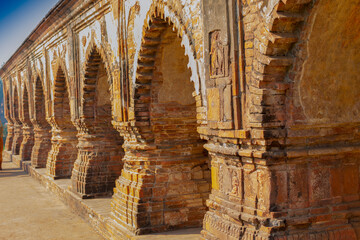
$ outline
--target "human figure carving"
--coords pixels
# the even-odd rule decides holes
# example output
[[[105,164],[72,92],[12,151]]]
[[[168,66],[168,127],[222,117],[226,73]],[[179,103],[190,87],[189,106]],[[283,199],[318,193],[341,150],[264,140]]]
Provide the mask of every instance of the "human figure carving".
[[[214,76],[220,76],[224,75],[224,52],[220,37],[220,33],[218,32],[214,32],[211,37],[211,50],[210,54],[211,58],[211,75]]]

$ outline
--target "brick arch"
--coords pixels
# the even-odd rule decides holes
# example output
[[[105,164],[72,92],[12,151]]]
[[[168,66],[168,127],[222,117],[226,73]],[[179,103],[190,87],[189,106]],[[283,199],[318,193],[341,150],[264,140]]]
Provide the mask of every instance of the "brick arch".
[[[127,212],[126,221],[120,221],[123,226],[137,234],[160,231],[185,227],[198,227],[202,225],[203,217],[206,211],[205,202],[210,191],[210,173],[207,154],[203,147],[204,142],[197,131],[197,118],[196,101],[194,97],[195,88],[191,79],[192,73],[188,66],[189,60],[185,49],[182,45],[182,39],[174,24],[159,13],[152,17],[143,33],[142,45],[138,57],[136,77],[131,106],[134,110],[134,117],[131,125],[136,126],[136,140],[128,138],[124,145],[125,149],[124,168],[121,176],[117,182],[117,190],[113,197],[113,219],[123,219],[122,213]],[[190,204],[182,196],[190,196],[194,205]],[[159,207],[152,209],[152,203],[159,201]],[[131,194],[123,189],[133,188],[135,192]],[[140,196],[140,200],[136,200],[133,196]],[[146,186],[141,183],[146,181]],[[125,204],[122,199],[127,199]]]
[[[33,93],[34,102],[33,111],[32,122],[34,126],[35,137],[35,141],[34,146],[32,151],[31,162],[34,167],[38,168],[42,168],[46,167],[46,165],[48,154],[51,148],[51,134],[50,132],[51,128],[49,124],[46,119],[46,108],[45,103],[46,105],[45,94],[43,84],[43,82],[38,74],[36,74],[33,79],[34,88]]]
[[[204,89],[201,89],[202,85],[201,83],[202,69],[200,69],[201,63],[201,59],[198,59],[195,43],[195,41],[192,34],[184,23],[181,16],[173,9],[171,4],[161,0],[159,1],[154,1],[150,6],[145,19],[142,32],[143,32],[142,43],[144,39],[144,34],[149,36],[145,36],[151,38],[151,35],[149,29],[151,29],[151,25],[154,26],[153,21],[155,19],[163,19],[160,21],[170,23],[173,28],[181,38],[182,42],[181,43],[185,49],[185,54],[188,58],[188,66],[191,71],[191,76],[190,80],[194,83],[197,103],[198,107],[201,108],[206,98],[203,96],[204,92]],[[138,73],[142,73],[142,68],[138,66],[139,58],[143,55],[147,55],[144,51],[144,45],[140,44],[137,48],[134,57],[134,63],[132,67],[132,87],[130,103],[130,108],[134,107],[134,91],[136,91],[137,85],[138,80],[139,82]],[[130,109],[130,115],[132,115],[132,109]]]
[[[157,18],[162,19],[166,22],[173,25],[174,29],[181,38],[182,39],[182,43],[185,49],[185,55],[187,55],[189,59],[188,66],[191,71],[191,81],[193,81],[195,86],[196,93],[200,95],[202,91],[201,87],[200,76],[201,69],[199,69],[199,64],[197,61],[196,48],[192,34],[188,30],[181,17],[174,8],[170,4],[161,0],[159,1],[154,1],[151,5],[144,23],[143,34],[149,29],[153,18]],[[137,66],[135,64],[134,73],[135,75],[137,71]],[[138,60],[135,55],[135,62]],[[136,79],[136,76],[133,78]]]
[[[9,89],[6,89],[5,94],[6,102],[5,100],[6,113],[7,121],[12,124],[13,122],[13,120],[11,116],[10,98],[10,93]]]
[[[54,123],[56,124],[56,128],[63,129],[75,129],[75,128],[71,120],[70,94],[70,90],[68,81],[66,76],[66,71],[63,70],[63,66],[59,65],[56,70],[54,83],[53,94],[54,98],[53,100],[54,104],[53,108],[54,116]]]
[[[30,110],[29,103],[30,105],[29,98],[29,92],[26,84],[23,85],[22,96],[22,120],[23,124],[27,124],[25,125],[30,126],[32,125],[30,117]]]
[[[89,62],[90,63],[94,60],[93,57],[98,57],[96,58],[101,59],[102,64],[104,64],[104,67],[106,72],[108,76],[108,83],[110,87],[110,91],[112,88],[113,78],[112,71],[113,73],[112,65],[109,59],[110,59],[109,55],[102,45],[103,44],[96,44],[94,35],[92,35],[90,42],[86,50],[85,55],[85,61],[83,65],[83,69],[85,69],[85,71],[84,75],[85,75],[87,71],[91,71],[91,66],[89,66]],[[113,97],[111,93],[111,95],[111,100]],[[86,78],[85,76],[84,79]]]
[[[34,145],[34,135],[33,126],[31,122],[30,116],[29,103],[29,93],[27,89],[26,82],[23,86],[22,97],[22,114],[21,119],[23,126],[22,125],[23,136],[23,140],[21,144],[20,151],[21,160],[26,161],[31,160],[31,157],[32,149]]]
[[[111,72],[107,67],[105,55],[101,53],[101,49],[97,48],[95,44],[91,44],[88,49],[87,61],[85,64],[84,74],[82,77],[82,86],[81,90],[82,100],[80,118],[76,123],[79,132],[78,157],[75,162],[72,175],[72,190],[80,195],[84,198],[111,194],[115,185],[115,181],[121,173],[123,152],[122,146],[123,142],[122,138],[112,125],[112,115]]]
[[[52,127],[52,144],[50,153],[49,153],[46,166],[48,175],[54,179],[63,178],[69,178],[71,175],[72,169],[77,156],[77,150],[76,146],[78,142],[76,136],[77,132],[75,126],[72,121],[70,102],[70,91],[66,73],[63,69],[66,67],[61,64],[57,64],[54,69],[55,75],[53,89],[53,114],[48,120]]]
[[[106,62],[97,47],[93,46],[88,56],[83,79],[82,94],[82,116],[88,124],[89,128],[94,125],[93,121],[98,122],[105,122],[103,121],[111,122],[112,118],[112,96],[111,92],[112,84],[111,86],[112,80],[111,73],[106,66]],[[99,74],[102,74],[102,78],[99,80]],[[103,80],[101,83],[98,81]],[[106,119],[102,118],[106,117]]]
[[[7,127],[8,132],[7,134],[5,146],[5,150],[7,151],[11,151],[13,140],[14,135],[13,126],[14,122],[11,116],[10,97],[10,93],[9,88],[5,88],[5,86],[4,85],[4,89],[6,89],[5,94],[5,99],[6,97],[5,104],[6,111],[5,112],[5,116],[8,122]]]
[[[182,39],[182,37],[190,38],[184,27],[179,19],[176,15],[172,15],[165,19],[164,18],[164,13],[168,8],[164,5],[154,5],[152,10],[150,10],[148,19],[146,21],[143,33],[143,37],[141,47],[136,59],[135,57],[136,65],[134,88],[132,94],[130,105],[134,112],[134,119],[129,119],[140,123],[140,125],[150,125],[150,105],[146,104],[151,90],[149,87],[151,84],[153,76],[154,76],[156,52],[161,43],[161,39],[160,38],[165,29],[170,28]],[[153,136],[145,129],[140,128],[137,130],[141,134],[136,136],[143,141],[153,140]],[[197,92],[194,88],[193,96],[194,94],[196,102],[199,108],[203,106],[201,94],[200,95],[201,89]],[[198,69],[195,69],[189,66],[189,57],[187,52],[183,51],[184,56],[186,56],[187,60],[186,64],[188,69],[191,73],[191,77],[192,79],[195,71],[197,75]],[[197,77],[198,83],[189,78],[188,81],[195,85],[201,86],[200,79]],[[191,43],[191,54],[194,54],[193,46]],[[181,47],[185,50],[184,46]]]
[[[13,95],[13,110],[14,130],[14,137],[12,145],[12,153],[15,155],[19,155],[20,153],[20,149],[23,138],[22,131],[22,124],[20,118],[20,107],[19,96],[19,92],[16,85],[14,86]]]
[[[50,126],[46,120],[46,116],[45,103],[46,105],[45,96],[43,82],[39,76],[38,74],[35,78],[34,87],[34,104],[35,102],[34,111],[34,115],[35,121],[34,125],[36,125],[41,128],[48,129],[50,128]]]
[[[13,110],[14,122],[18,124],[21,124],[20,117],[20,109],[19,96],[18,92],[19,93],[17,89],[17,86],[14,87],[13,104],[14,102],[13,106]]]

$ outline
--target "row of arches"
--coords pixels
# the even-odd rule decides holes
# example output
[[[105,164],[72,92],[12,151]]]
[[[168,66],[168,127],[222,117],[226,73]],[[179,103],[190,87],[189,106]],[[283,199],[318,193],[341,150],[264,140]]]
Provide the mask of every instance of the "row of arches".
[[[210,174],[208,155],[203,147],[204,143],[197,132],[197,104],[193,95],[195,91],[191,78],[191,72],[187,65],[189,61],[174,26],[159,17],[153,17],[145,34],[138,62],[137,77],[130,107],[134,109],[135,114],[129,125],[134,127],[127,133],[117,131],[112,124],[111,72],[105,67],[105,61],[95,45],[90,51],[81,81],[81,94],[80,115],[76,120],[71,111],[70,90],[65,72],[60,65],[55,73],[53,88],[53,115],[46,119],[44,90],[41,81],[37,77],[33,94],[34,102],[34,118],[30,120],[29,107],[29,93],[25,87],[23,97],[23,119],[18,119],[17,108],[19,104],[15,88],[14,95],[13,110],[14,134],[13,138],[6,141],[13,141],[12,147],[19,141],[19,131],[25,136],[19,152],[13,150],[13,154],[18,155],[25,161],[31,159],[32,166],[47,169],[47,174],[54,179],[63,178],[71,178],[71,190],[84,198],[91,198],[99,196],[112,196],[112,217],[126,228],[142,233],[191,226],[201,226],[206,209],[205,202],[210,192]]]

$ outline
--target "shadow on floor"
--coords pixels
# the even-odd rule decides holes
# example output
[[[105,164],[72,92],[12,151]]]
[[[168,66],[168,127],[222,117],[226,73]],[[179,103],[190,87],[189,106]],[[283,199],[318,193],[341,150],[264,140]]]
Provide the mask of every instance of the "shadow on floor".
[[[0,170],[0,178],[7,177],[14,177],[18,176],[27,175],[21,168],[9,167],[11,166],[11,162],[9,161],[3,161],[2,166],[2,168],[4,169]]]

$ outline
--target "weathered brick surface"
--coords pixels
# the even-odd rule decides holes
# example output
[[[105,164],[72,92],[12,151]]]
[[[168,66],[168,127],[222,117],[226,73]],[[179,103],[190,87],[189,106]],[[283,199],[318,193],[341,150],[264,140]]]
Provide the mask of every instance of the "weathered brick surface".
[[[130,238],[134,235],[203,225],[202,238],[208,239],[360,239],[359,208],[359,105],[358,101],[359,55],[358,1],[264,0],[191,1],[167,0],[132,1],[105,0],[89,2],[64,0],[60,2],[0,71],[4,83],[5,109],[9,132],[5,148],[27,160],[31,151],[32,167],[45,167],[49,178],[71,178],[69,190],[84,198],[112,195],[110,224],[100,230],[106,238]]]

